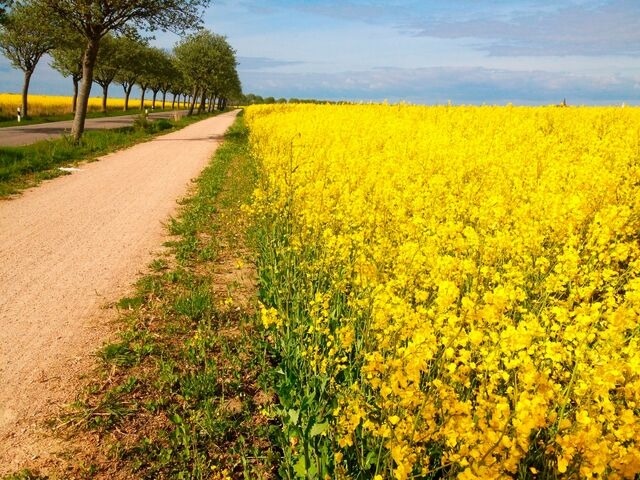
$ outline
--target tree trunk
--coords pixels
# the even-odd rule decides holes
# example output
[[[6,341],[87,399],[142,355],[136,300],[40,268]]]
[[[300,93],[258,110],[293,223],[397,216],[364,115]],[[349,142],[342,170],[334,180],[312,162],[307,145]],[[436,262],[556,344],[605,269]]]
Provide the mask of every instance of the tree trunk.
[[[155,108],[156,101],[158,90],[153,90],[152,106],[152,110],[156,109]]]
[[[173,94],[172,97],[173,97],[172,100],[172,104],[171,109],[173,110],[175,106],[176,98],[175,94]]]
[[[79,84],[80,78],[76,77],[77,76],[72,76],[73,86],[73,90],[72,109],[72,113],[76,114],[75,113],[77,109],[78,88]]]
[[[124,85],[123,83],[123,87],[125,94],[125,99],[123,111],[127,111],[129,107],[129,100],[130,96],[133,86],[133,84]]]
[[[198,113],[199,115],[203,113],[204,113],[206,104],[207,94],[205,90],[204,89],[201,96],[200,103],[198,109]]]
[[[80,86],[76,110],[71,131],[74,142],[79,142],[84,131],[86,117],[89,97],[93,81],[93,72],[99,48],[99,37],[88,40],[83,59],[83,74]]]
[[[196,99],[198,91],[197,90],[194,86],[193,93],[189,108],[188,115],[189,116],[193,115],[193,112],[195,108]]]
[[[162,99],[162,107],[163,111],[165,109],[166,97],[166,91],[163,91],[162,94],[163,94]]]
[[[102,105],[102,112],[106,114],[107,112],[107,102],[108,90],[109,84],[106,84],[102,85],[103,92]]]
[[[28,91],[31,77],[33,73],[33,70],[28,70],[24,72],[24,80],[22,92],[21,111],[20,113],[22,118],[27,118],[28,114],[28,104],[27,99],[28,95]]]
[[[140,107],[141,111],[144,111],[144,107],[145,93],[147,88],[146,86],[144,87],[141,86],[141,96]]]

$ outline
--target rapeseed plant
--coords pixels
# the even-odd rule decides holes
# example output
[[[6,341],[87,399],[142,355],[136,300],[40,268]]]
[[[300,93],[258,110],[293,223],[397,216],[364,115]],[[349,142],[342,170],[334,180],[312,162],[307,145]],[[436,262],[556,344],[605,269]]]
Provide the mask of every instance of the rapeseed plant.
[[[270,105],[250,107],[246,113],[252,149],[262,166],[263,177],[250,208],[261,230],[258,237],[263,323],[268,328],[281,366],[280,399],[286,464],[282,475],[312,478],[448,478],[471,479],[527,477],[633,478],[640,473],[640,108],[468,107]]]

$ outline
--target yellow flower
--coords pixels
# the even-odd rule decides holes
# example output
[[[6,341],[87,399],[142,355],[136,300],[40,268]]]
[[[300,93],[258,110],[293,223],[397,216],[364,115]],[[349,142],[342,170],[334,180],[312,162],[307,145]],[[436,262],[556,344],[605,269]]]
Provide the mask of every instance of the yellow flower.
[[[513,478],[527,451],[557,466],[556,476],[567,472],[573,458],[580,458],[577,474],[632,478],[640,473],[640,392],[640,341],[637,336],[640,314],[640,160],[638,156],[639,108],[470,107],[389,105],[286,105],[253,106],[245,110],[252,152],[259,161],[262,176],[249,211],[261,232],[261,287],[270,303],[283,309],[260,308],[261,320],[288,361],[297,366],[296,378],[314,379],[298,388],[307,393],[319,378],[324,388],[310,396],[333,407],[335,425],[325,438],[338,439],[334,460],[346,469],[358,468],[343,461],[355,445],[371,445],[380,470],[401,479],[431,470],[433,464],[450,465],[460,478]]]

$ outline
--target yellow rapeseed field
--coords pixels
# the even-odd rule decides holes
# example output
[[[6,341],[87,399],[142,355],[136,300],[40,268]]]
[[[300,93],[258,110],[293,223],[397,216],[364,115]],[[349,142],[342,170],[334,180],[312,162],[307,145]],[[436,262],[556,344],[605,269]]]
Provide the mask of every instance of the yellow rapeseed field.
[[[258,237],[262,318],[276,349],[279,407],[270,413],[282,421],[285,465],[293,475],[311,478],[448,478],[471,479],[524,478],[634,478],[640,471],[640,108],[479,107],[362,105],[344,106],[279,105],[250,107],[246,112],[252,149],[264,171],[250,211],[261,225]]]
[[[29,116],[39,116],[60,115],[72,112],[72,96],[59,96],[30,94],[28,97]],[[21,95],[17,94],[2,93],[0,96],[0,117],[12,117],[16,115],[17,108],[21,105]],[[88,111],[101,111],[102,107],[102,101],[101,97],[91,97],[89,101],[89,107]],[[124,108],[124,99],[116,98],[108,98],[108,109]],[[130,107],[135,107],[139,106],[139,101],[130,100]]]

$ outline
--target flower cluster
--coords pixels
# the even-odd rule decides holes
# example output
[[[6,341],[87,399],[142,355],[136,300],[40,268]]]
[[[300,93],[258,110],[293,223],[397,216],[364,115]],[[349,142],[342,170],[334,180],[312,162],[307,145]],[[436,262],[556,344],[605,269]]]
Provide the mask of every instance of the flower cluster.
[[[640,109],[632,108],[481,107],[358,105],[332,106],[282,105],[250,107],[246,113],[252,150],[261,163],[262,179],[251,210],[262,227],[260,270],[264,324],[270,327],[286,368],[291,368],[305,398],[285,397],[298,425],[303,422],[298,412],[306,412],[307,426],[326,421],[330,427],[310,443],[316,448],[333,450],[325,463],[307,452],[296,473],[324,472],[336,477],[365,476],[396,479],[441,477],[467,479],[530,477],[633,478],[640,473]]]

